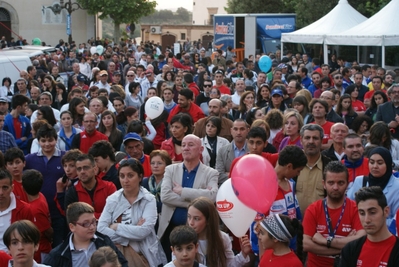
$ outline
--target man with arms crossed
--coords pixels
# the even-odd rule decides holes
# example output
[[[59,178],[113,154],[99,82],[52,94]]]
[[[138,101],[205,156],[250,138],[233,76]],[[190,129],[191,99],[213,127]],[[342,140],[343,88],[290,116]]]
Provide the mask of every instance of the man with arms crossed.
[[[377,186],[373,186],[371,187],[363,187],[355,194],[355,198],[361,223],[364,228],[367,235],[349,243],[342,249],[341,256],[340,267],[353,266],[359,267],[372,266],[399,266],[399,239],[390,233],[386,224],[386,220],[389,215],[389,208],[387,204],[387,200],[381,188]]]

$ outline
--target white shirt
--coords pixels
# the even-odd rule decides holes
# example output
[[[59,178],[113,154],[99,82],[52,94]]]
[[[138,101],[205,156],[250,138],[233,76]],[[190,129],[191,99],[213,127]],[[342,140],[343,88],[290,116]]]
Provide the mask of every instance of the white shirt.
[[[8,249],[5,245],[3,241],[3,235],[7,228],[10,226],[11,222],[12,210],[14,210],[16,207],[16,200],[15,195],[11,192],[10,196],[11,200],[9,207],[5,210],[1,212],[0,213],[0,250],[4,251],[7,253],[8,253]]]
[[[94,85],[98,87],[100,89],[104,88],[105,89],[109,92],[107,93],[110,94],[110,90],[111,86],[107,83],[104,84],[100,81],[94,84]]]
[[[232,96],[232,101],[235,105],[239,105],[240,101],[240,97],[242,97],[238,95],[236,91]]]

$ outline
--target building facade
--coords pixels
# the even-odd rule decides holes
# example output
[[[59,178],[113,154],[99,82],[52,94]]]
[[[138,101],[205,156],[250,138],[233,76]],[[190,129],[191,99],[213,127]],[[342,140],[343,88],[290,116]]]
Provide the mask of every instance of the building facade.
[[[193,25],[213,25],[213,15],[216,14],[227,14],[227,13],[224,8],[227,6],[227,0],[217,0],[219,1],[211,0],[193,0]]]
[[[49,7],[59,2],[49,0],[37,0],[33,1],[21,0],[4,0],[0,2],[0,36],[5,36],[7,41],[14,37],[16,40],[20,38],[25,39],[31,45],[33,38],[39,38],[42,42],[46,42],[46,44],[55,46],[59,39],[68,40],[67,29],[67,12],[64,8],[59,15],[55,15]],[[96,24],[95,16],[88,15],[86,11],[79,9],[71,13],[71,25],[70,27],[73,39],[78,43],[85,42],[89,39],[97,36],[96,28]]]

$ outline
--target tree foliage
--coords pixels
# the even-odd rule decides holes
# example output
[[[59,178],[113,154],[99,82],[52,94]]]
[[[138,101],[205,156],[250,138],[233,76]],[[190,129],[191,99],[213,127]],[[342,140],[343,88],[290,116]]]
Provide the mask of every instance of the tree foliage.
[[[297,29],[304,27],[314,22],[322,17],[332,10],[340,0],[299,0],[301,1],[293,0],[228,0],[225,10],[229,13],[297,13]],[[383,8],[391,0],[348,0],[349,4],[365,16],[369,18]]]
[[[81,0],[77,0],[79,4],[81,4],[84,9],[86,9],[89,14],[99,14],[99,18],[102,19],[109,17],[113,20],[114,24],[115,33],[115,39],[118,40],[120,35],[119,29],[119,25],[123,23],[138,23],[141,17],[149,15],[155,11],[156,3],[155,1],[143,0]]]
[[[171,10],[162,9],[160,10],[156,10],[155,12],[148,16],[141,18],[140,22],[146,24],[155,24],[153,25],[162,24],[167,24],[171,25],[182,24],[190,24],[192,20],[192,13],[186,9],[182,7],[179,7],[176,12],[172,12]]]

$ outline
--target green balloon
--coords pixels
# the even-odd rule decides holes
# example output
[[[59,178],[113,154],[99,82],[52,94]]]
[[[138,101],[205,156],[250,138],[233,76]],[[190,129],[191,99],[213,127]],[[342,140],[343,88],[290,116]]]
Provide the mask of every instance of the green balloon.
[[[42,41],[38,38],[34,38],[32,42],[33,45],[42,45]]]

